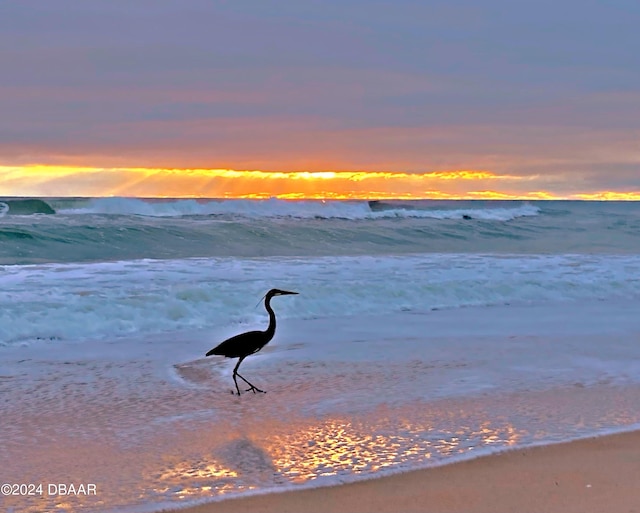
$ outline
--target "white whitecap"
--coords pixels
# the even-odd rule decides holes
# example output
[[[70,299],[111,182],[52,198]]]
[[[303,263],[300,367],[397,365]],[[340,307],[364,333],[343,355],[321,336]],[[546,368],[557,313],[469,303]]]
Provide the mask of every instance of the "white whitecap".
[[[194,199],[150,200],[133,198],[113,197],[93,199],[79,207],[58,209],[59,213],[70,215],[75,214],[93,214],[136,215],[158,217],[201,216],[215,215],[250,218],[348,219],[353,220],[395,218],[469,219],[506,221],[520,217],[539,215],[540,208],[526,203],[520,206],[455,209],[409,208],[391,208],[373,211],[367,201],[315,200],[282,200],[273,198],[264,200],[237,199],[231,200]]]

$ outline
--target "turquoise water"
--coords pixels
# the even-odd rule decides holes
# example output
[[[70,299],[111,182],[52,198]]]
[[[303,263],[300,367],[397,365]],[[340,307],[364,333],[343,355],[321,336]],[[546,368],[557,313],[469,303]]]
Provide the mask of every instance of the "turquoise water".
[[[505,253],[538,254],[591,253],[626,254],[640,252],[640,205],[636,203],[570,202],[404,201],[397,202],[242,200],[145,200],[121,198],[96,199],[44,199],[41,204],[19,205],[7,199],[0,200],[0,264],[22,264],[52,262],[86,262],[141,259],[171,259],[224,256],[235,257],[361,255],[382,255],[416,253]],[[47,210],[44,205],[54,210],[55,214],[34,213]]]

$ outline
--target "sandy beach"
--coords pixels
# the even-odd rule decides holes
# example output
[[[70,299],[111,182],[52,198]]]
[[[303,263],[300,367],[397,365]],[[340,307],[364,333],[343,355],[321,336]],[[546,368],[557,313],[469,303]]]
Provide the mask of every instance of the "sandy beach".
[[[439,467],[337,486],[258,496],[236,499],[180,510],[187,513],[294,512],[351,512],[498,513],[526,512],[539,513],[621,513],[640,512],[640,431],[512,451]]]

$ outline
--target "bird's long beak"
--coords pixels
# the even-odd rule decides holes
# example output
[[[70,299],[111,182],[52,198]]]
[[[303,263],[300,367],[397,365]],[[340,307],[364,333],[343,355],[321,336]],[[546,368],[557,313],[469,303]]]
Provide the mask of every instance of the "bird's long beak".
[[[262,300],[263,299],[270,293],[272,294],[271,298],[272,297],[283,295],[295,295],[299,294],[297,292],[281,290],[277,289],[273,289],[273,290],[269,292],[262,297],[260,301],[256,304],[256,308],[259,305]]]

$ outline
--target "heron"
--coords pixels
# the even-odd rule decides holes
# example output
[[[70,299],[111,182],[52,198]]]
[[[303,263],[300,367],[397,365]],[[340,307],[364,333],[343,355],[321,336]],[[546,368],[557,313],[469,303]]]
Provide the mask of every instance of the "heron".
[[[264,305],[269,315],[269,325],[265,331],[256,330],[239,334],[224,341],[206,353],[207,357],[213,355],[220,355],[229,358],[239,358],[239,359],[233,371],[233,377],[238,397],[240,393],[237,381],[238,376],[250,387],[246,391],[250,391],[263,393],[267,392],[256,387],[245,378],[238,373],[238,368],[246,357],[259,351],[267,344],[271,341],[275,333],[276,327],[276,316],[270,304],[271,299],[276,296],[287,295],[295,295],[299,293],[277,289],[272,289],[266,292]]]

